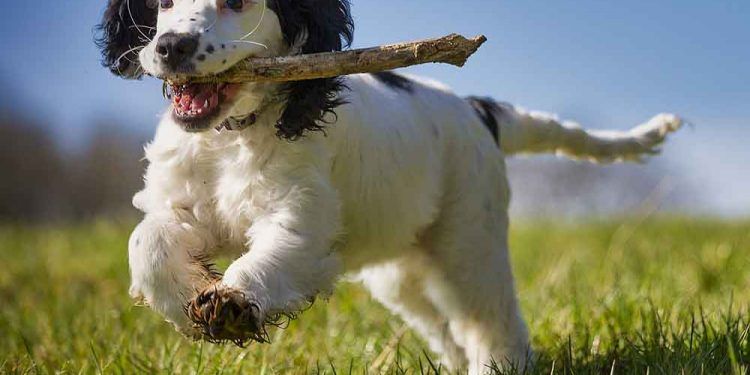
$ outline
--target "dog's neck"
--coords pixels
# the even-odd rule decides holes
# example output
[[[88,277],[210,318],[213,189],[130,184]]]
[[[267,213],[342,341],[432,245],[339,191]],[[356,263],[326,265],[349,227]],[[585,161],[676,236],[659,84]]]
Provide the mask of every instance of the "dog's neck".
[[[277,84],[260,84],[258,85],[249,85],[242,90],[243,100],[247,104],[238,106],[233,112],[235,113],[223,121],[216,129],[218,131],[241,131],[256,124],[260,116],[275,112],[286,97],[281,91],[281,86]]]

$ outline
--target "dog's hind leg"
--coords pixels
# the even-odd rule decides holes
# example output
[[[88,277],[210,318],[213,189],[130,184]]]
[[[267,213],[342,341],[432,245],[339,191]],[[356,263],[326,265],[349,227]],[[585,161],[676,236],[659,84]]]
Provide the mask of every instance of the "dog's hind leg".
[[[488,163],[476,168],[466,168],[456,174],[457,183],[447,190],[440,216],[433,225],[420,236],[420,242],[436,266],[435,271],[426,275],[425,286],[429,298],[442,314],[449,319],[450,330],[456,343],[465,348],[470,374],[483,374],[493,362],[502,368],[517,366],[521,368],[529,362],[530,353],[527,329],[520,312],[508,250],[508,214],[509,188],[502,170],[496,170],[499,164],[492,165]]]
[[[455,249],[454,255],[463,254],[467,258],[457,257],[443,258],[442,269],[426,278],[425,283],[430,299],[443,315],[448,316],[450,332],[457,344],[464,347],[469,366],[469,374],[483,374],[493,362],[501,368],[515,367],[521,369],[528,363],[531,355],[526,326],[521,316],[507,253],[504,247],[499,247],[482,255],[467,248]]]
[[[432,272],[429,260],[420,255],[411,256],[364,269],[357,277],[371,293],[373,297],[403,319],[407,324],[427,341],[430,349],[441,357],[440,362],[443,367],[454,370],[466,368],[466,360],[463,349],[452,338],[447,318],[442,315],[427,297],[425,289],[424,278],[426,273]]]

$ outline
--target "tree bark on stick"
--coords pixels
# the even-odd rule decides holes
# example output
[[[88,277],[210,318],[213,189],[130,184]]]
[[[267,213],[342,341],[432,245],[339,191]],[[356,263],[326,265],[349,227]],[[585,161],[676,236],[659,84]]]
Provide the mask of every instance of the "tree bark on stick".
[[[225,82],[232,83],[255,82],[283,82],[327,78],[358,73],[373,73],[427,63],[445,63],[462,67],[487,39],[484,35],[468,39],[455,33],[441,38],[337,52],[266,58],[250,58],[241,62],[229,70],[216,76],[198,77],[190,78],[191,82]]]

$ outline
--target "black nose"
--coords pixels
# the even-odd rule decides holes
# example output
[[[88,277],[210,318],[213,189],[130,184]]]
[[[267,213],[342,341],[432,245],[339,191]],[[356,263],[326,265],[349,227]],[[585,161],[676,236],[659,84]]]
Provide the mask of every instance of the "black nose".
[[[197,35],[172,33],[166,33],[158,38],[155,50],[158,58],[172,69],[176,69],[181,65],[187,63],[191,59],[198,47],[199,43]]]

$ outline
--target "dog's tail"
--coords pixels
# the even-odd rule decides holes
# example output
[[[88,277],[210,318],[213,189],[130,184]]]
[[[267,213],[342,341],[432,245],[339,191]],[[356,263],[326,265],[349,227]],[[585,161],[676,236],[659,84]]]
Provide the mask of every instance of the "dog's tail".
[[[506,103],[499,103],[487,98],[470,97],[466,100],[471,104],[479,116],[495,137],[506,155],[526,153],[551,153],[599,163],[607,163],[619,161],[641,161],[646,156],[656,154],[660,151],[659,147],[665,140],[668,134],[678,130],[683,124],[682,119],[672,114],[660,114],[645,123],[625,132],[613,131],[587,131],[574,122],[561,122],[555,116],[539,112],[529,112]]]

